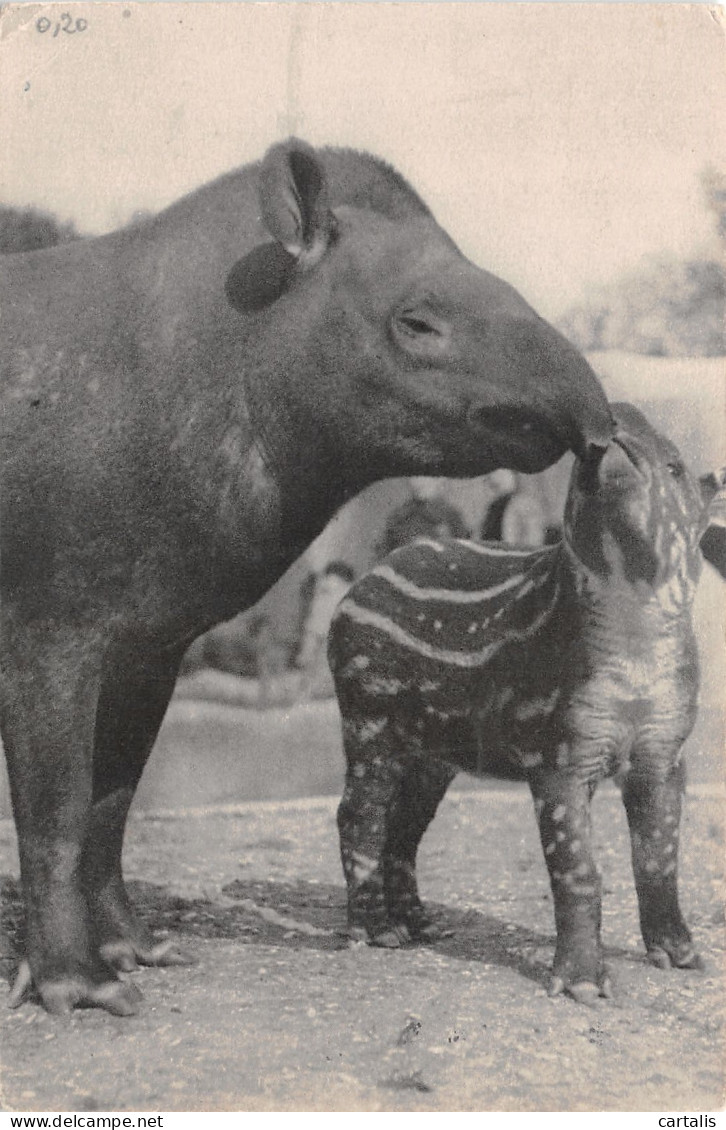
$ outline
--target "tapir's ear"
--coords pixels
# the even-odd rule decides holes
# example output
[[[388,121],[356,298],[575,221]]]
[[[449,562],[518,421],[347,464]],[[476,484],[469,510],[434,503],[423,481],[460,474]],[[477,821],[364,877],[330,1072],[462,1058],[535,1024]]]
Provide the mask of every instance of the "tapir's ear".
[[[726,579],[726,466],[717,472],[701,476],[699,480],[702,496],[707,504],[708,525],[700,541],[700,547],[705,559]]]
[[[262,162],[259,179],[259,196],[263,220],[269,232],[285,250],[296,259],[299,267],[306,270],[318,263],[327,249],[335,233],[335,219],[330,207],[326,173],[317,152],[305,142],[292,138],[269,149]]]

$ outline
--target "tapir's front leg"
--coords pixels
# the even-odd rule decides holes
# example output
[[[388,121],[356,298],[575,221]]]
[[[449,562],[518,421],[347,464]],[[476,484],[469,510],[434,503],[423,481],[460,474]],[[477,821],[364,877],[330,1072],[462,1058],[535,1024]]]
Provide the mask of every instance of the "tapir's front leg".
[[[19,841],[21,872],[27,908],[27,952],[11,996],[11,1004],[19,1004],[34,986],[50,1013],[65,1013],[77,1005],[98,1006],[120,1015],[135,1013],[140,995],[134,986],[117,979],[99,956],[81,878],[83,847],[90,821],[92,762],[98,686],[103,644],[97,633],[44,621],[31,625],[16,625],[7,616],[3,634],[2,726]]]
[[[337,813],[342,863],[348,890],[348,920],[352,936],[379,946],[395,947],[410,939],[407,932],[390,921],[385,892],[385,851],[390,825],[403,768],[389,748],[387,718],[355,722],[347,719],[344,728],[345,748],[348,765],[344,792]]]
[[[601,917],[601,879],[592,854],[590,804],[594,788],[570,770],[543,770],[529,778],[554,900],[557,943],[549,991],[551,996],[566,990],[579,1002],[590,1003],[599,995],[610,996],[610,987],[602,956],[600,935]]]
[[[136,647],[130,654],[115,648],[106,655],[98,704],[93,779],[92,810],[83,859],[83,880],[102,958],[116,969],[130,971],[139,964],[157,966],[187,964],[191,961],[172,941],[157,941],[135,915],[128,898],[122,876],[121,859],[126,818],[134,793],[155,740],[173,690],[183,651],[144,656]]]
[[[701,961],[693,946],[690,933],[679,908],[677,886],[678,836],[685,777],[682,761],[676,764],[664,776],[651,765],[649,771],[634,757],[633,768],[626,778],[623,787],[623,798],[629,822],[633,867],[639,905],[641,929],[649,960],[661,968],[679,967],[701,968]]]

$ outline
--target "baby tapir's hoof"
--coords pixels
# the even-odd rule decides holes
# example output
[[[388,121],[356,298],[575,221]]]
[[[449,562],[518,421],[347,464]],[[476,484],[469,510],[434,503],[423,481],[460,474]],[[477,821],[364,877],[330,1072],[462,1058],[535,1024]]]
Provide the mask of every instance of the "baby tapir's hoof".
[[[647,959],[649,963],[661,969],[667,970],[673,968],[678,968],[698,970],[704,970],[703,960],[691,944],[688,943],[677,947],[653,946],[647,950]]]
[[[95,983],[88,979],[79,977],[70,977],[44,982],[36,986],[28,962],[22,961],[10,993],[9,1004],[12,1009],[18,1007],[25,1001],[37,996],[51,1015],[69,1016],[75,1007],[102,1008],[114,1015],[129,1016],[136,1014],[143,999],[141,992],[130,981],[112,980]]]
[[[387,948],[396,948],[416,942],[431,943],[445,936],[450,936],[451,931],[446,931],[433,921],[420,904],[403,915],[389,917],[387,921],[371,926],[356,925],[349,928],[349,935],[352,939],[373,946]]]
[[[357,942],[362,942],[371,946],[385,948],[399,948],[410,943],[412,939],[408,927],[402,924],[398,925],[388,924],[373,932],[362,926],[351,926],[348,932],[351,939]]]

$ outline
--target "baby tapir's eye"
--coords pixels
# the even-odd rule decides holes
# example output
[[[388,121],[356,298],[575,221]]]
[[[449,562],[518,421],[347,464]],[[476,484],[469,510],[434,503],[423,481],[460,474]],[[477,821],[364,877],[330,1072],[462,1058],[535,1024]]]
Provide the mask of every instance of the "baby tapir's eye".
[[[683,464],[680,460],[671,460],[666,464],[669,475],[677,479],[681,478],[684,474],[685,468]]]

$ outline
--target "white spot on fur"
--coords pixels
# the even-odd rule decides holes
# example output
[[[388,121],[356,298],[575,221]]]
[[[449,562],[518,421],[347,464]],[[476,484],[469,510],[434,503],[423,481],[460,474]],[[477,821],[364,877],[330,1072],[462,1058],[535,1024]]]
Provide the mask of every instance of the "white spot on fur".
[[[375,677],[365,681],[362,685],[367,692],[377,695],[396,696],[403,688],[403,683],[398,679],[393,678],[389,679],[379,677]]]
[[[567,805],[559,805],[555,807],[552,813],[552,820],[557,823],[561,822],[565,819],[567,812]]]
[[[367,721],[361,724],[358,730],[357,735],[358,740],[361,744],[365,744],[375,738],[385,728],[387,720],[385,719],[379,719]]]
[[[352,853],[353,867],[353,875],[356,883],[362,883],[368,880],[378,866],[377,861],[360,853]]]

